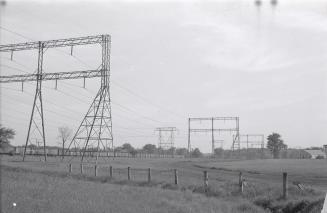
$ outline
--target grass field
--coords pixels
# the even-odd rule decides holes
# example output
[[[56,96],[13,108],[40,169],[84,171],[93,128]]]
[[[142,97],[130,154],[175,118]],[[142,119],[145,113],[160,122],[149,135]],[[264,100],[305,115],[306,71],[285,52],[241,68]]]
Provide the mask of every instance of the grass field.
[[[49,158],[47,163],[42,162],[35,158],[23,163],[19,156],[3,156],[1,160],[1,178],[2,206],[4,212],[236,212],[283,212],[301,212],[295,209],[310,213],[320,212],[327,184],[325,176],[327,171],[327,161],[301,160],[279,160],[217,161],[209,159],[114,159],[100,163],[98,177],[93,177],[92,165],[86,165],[85,174],[80,176],[77,161],[73,161],[73,174],[68,174],[67,161],[60,162],[59,158]],[[152,184],[146,183],[146,173],[132,172],[132,181],[127,181],[126,170],[127,166],[134,168],[150,168],[154,171]],[[281,191],[281,171],[287,171],[290,177],[289,184],[289,199],[285,201],[280,199]],[[180,182],[178,186],[173,185],[173,174],[159,173],[160,170],[174,169],[178,169]],[[245,179],[247,184],[242,195],[238,191],[238,171],[243,171]],[[203,170],[209,171],[209,187],[208,192],[204,192],[203,185]],[[108,165],[115,167],[113,179],[108,179]],[[296,182],[302,183],[305,187],[303,191],[291,183]],[[17,203],[16,207],[12,206],[13,202]]]

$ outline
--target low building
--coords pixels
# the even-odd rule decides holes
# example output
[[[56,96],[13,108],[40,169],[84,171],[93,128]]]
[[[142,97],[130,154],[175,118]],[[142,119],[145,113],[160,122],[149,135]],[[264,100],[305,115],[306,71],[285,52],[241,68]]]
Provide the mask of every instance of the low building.
[[[303,150],[305,151],[311,155],[311,159],[324,158],[326,158],[326,153],[321,150]]]

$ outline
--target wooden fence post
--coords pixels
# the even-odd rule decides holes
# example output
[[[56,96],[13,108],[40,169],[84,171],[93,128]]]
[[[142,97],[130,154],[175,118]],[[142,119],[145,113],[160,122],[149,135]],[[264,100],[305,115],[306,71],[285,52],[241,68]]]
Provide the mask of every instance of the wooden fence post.
[[[287,199],[288,193],[287,187],[288,188],[287,174],[285,171],[283,174],[283,199]]]
[[[240,172],[239,175],[239,189],[240,193],[243,193],[243,188],[244,190],[243,185],[243,181],[242,172]]]
[[[151,182],[151,170],[152,169],[148,168],[148,182]]]
[[[209,182],[208,176],[208,172],[206,171],[204,171],[204,189],[206,193],[208,190],[208,180]]]
[[[175,185],[178,185],[178,173],[177,169],[174,169],[174,181]]]
[[[97,165],[95,165],[94,168],[94,174],[96,178],[97,175]]]
[[[81,162],[80,167],[80,171],[82,175],[83,173],[83,164]]]
[[[113,176],[113,167],[111,165],[109,168],[109,175],[111,179]]]
[[[129,168],[128,166],[127,171],[128,180],[130,180],[130,166]]]
[[[69,164],[69,173],[72,173],[72,164]]]

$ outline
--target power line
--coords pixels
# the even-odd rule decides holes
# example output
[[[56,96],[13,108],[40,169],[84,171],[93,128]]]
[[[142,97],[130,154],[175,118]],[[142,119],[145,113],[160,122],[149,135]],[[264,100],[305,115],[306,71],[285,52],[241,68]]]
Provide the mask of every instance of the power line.
[[[44,111],[52,113],[58,116],[61,116],[66,118],[69,117],[75,120],[77,118],[72,117],[71,115],[67,115],[57,112],[53,111],[49,109],[44,109]],[[9,98],[7,95],[8,99],[9,100],[19,102],[19,103],[27,106],[31,106],[23,102],[21,102],[21,100],[16,99],[12,97]],[[43,101],[47,102],[46,100]],[[26,112],[25,113],[26,115]]]
[[[29,74],[29,73],[19,68],[17,68],[4,64],[0,64],[0,66],[9,68],[10,69],[25,73]]]
[[[116,82],[112,80],[110,81],[114,84],[116,84],[116,86],[126,91],[132,95],[149,104],[172,114],[181,118],[185,119],[185,116],[183,116],[177,113],[162,107],[158,105],[153,103],[145,98],[139,95],[127,88]],[[73,57],[79,62],[85,66],[92,69],[94,67],[92,67],[79,58],[66,52],[59,49],[55,49],[55,50],[63,52],[68,55]],[[20,36],[24,38],[27,38],[21,34],[2,27],[3,29],[7,30],[7,31],[15,34]],[[164,123],[166,122],[154,121],[157,122]],[[28,38],[29,40],[33,41],[33,39]]]
[[[112,82],[115,84],[120,88],[132,95],[147,103],[165,111],[178,116],[184,118],[184,116],[179,115],[156,104],[155,104],[141,96],[131,91],[130,89],[126,88],[115,82]],[[147,116],[145,116],[136,111],[129,108],[125,106],[115,102],[113,102],[113,104],[127,111],[131,112],[140,116],[140,117],[153,122],[160,123],[168,123],[156,120]],[[92,66],[90,66],[82,60],[75,56],[73,56],[64,51],[59,49],[54,49],[61,52],[63,52],[73,57],[78,61],[84,65],[85,66],[90,67]],[[57,91],[73,98],[76,100],[80,101],[81,103],[85,103],[85,101],[84,100],[63,91],[57,90]],[[5,28],[1,27],[3,29],[14,34],[33,41],[33,39],[28,38],[25,36],[19,33],[9,30]],[[47,87],[45,86],[45,88],[49,88]],[[86,90],[87,91],[89,92],[90,91]]]
[[[112,100],[111,101],[112,103],[117,106],[125,110],[126,111],[128,111],[134,113],[138,115],[142,118],[147,119],[145,120],[149,120],[153,122],[162,123],[168,123],[166,122],[159,121],[143,115],[138,112],[127,107],[122,105],[122,104],[117,103]],[[86,90],[87,92],[91,93],[90,91]],[[67,81],[66,84],[68,84]],[[74,84],[73,86],[75,86]],[[89,98],[88,96],[87,98]]]
[[[0,27],[0,28],[6,31],[21,37],[31,41],[32,41],[34,40],[30,38],[26,36],[25,36],[22,34],[16,32],[8,29],[1,26]]]
[[[185,117],[177,113],[162,107],[163,106],[160,106],[154,103],[139,95],[127,88],[116,82],[112,80],[113,85],[114,84],[118,87],[124,90],[130,94],[136,97],[137,97],[144,102],[145,102],[153,106],[155,106],[155,107],[163,110],[181,118],[185,119]]]
[[[122,130],[129,133],[136,133],[134,132],[144,134],[144,132],[137,131],[133,130],[129,131],[125,131],[127,130],[127,128],[119,127],[116,129]],[[49,101],[49,100],[44,99],[45,102],[51,103],[59,108],[61,108],[62,107],[54,103]],[[76,119],[71,116],[66,115],[59,113],[55,115],[59,115],[66,118],[67,116],[73,118],[75,121]],[[18,91],[20,90],[16,90],[11,88],[2,87],[5,89],[9,89],[14,91]],[[18,111],[19,110],[14,110],[15,111],[22,114],[26,114],[26,112]],[[51,110],[45,109],[45,111],[48,111],[52,113],[56,113],[55,112]],[[76,112],[68,108],[66,108],[70,111],[74,113],[76,113]],[[14,101],[14,100],[18,102],[18,100],[16,99],[10,99],[8,100]],[[28,95],[33,96],[32,94],[26,92],[26,91],[24,92],[28,94]],[[24,104],[26,103],[21,103],[21,104],[29,106],[30,105]],[[53,127],[57,128],[58,127],[52,126]],[[14,108],[11,108],[12,111]],[[121,125],[116,125],[119,126]]]

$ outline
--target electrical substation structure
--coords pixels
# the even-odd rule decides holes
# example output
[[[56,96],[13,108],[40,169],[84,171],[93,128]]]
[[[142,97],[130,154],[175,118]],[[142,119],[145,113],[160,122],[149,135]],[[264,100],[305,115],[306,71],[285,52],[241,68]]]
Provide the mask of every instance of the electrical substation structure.
[[[236,137],[233,137],[233,143],[232,147],[234,147],[234,144],[238,144],[240,143],[239,138],[239,117],[208,117],[204,118],[189,118],[188,121],[188,148],[189,154],[191,151],[191,133],[194,132],[211,132],[211,140],[212,154],[214,154],[215,144],[216,143],[220,143],[223,141],[219,140],[215,140],[215,136],[214,133],[217,132],[235,132]],[[217,121],[235,121],[235,127],[231,128],[221,128],[215,127],[214,122]],[[191,123],[194,122],[200,122],[204,121],[211,122],[211,128],[192,128]]]
[[[57,83],[58,80],[79,79],[84,79],[84,88],[85,86],[85,78],[101,77],[101,86],[92,103],[68,147],[68,151],[74,143],[75,150],[79,150],[82,156],[81,161],[83,161],[86,152],[96,152],[96,161],[101,151],[100,144],[104,151],[113,146],[111,106],[109,86],[110,68],[110,49],[111,39],[110,35],[98,35],[92,36],[53,40],[2,45],[0,45],[0,52],[11,52],[11,60],[13,57],[13,53],[17,51],[34,50],[38,50],[38,65],[36,74],[0,76],[0,83],[22,82],[22,91],[24,82],[36,81],[36,87],[33,105],[28,128],[25,146],[23,156],[23,162],[26,154],[26,149],[31,139],[32,125],[41,139],[43,145],[43,149],[44,160],[47,160],[44,116],[42,98],[42,81],[53,80]],[[70,52],[72,56],[74,46],[89,45],[92,44],[100,44],[102,49],[102,62],[98,69],[93,70],[65,72],[47,73],[43,73],[43,59],[44,53],[47,49],[52,48],[70,47]],[[97,147],[90,150],[90,146]]]
[[[241,151],[241,149],[246,149],[247,153],[250,149],[256,149],[261,151],[261,156],[263,159],[264,155],[264,145],[265,147],[264,140],[264,135],[262,134],[240,134],[239,137],[239,144],[233,143],[234,147],[231,149]],[[233,138],[237,137],[235,136],[237,135],[233,135]],[[244,145],[242,147],[242,144],[246,144]]]
[[[177,128],[175,127],[159,127],[155,129],[155,132],[158,132],[158,148],[160,148],[164,150],[168,150],[172,148],[174,148],[174,138],[176,131],[177,133]],[[162,134],[167,133],[168,133],[168,137],[166,137]]]
[[[213,150],[217,149],[215,148],[219,148],[223,149],[223,146],[224,140],[214,140]],[[216,144],[219,144],[219,146],[216,146]]]
[[[262,134],[240,134],[239,136],[241,145],[242,144],[246,144],[246,149],[256,148],[257,149],[264,149],[264,135]],[[243,146],[239,147],[242,148],[242,147]],[[234,136],[235,138],[235,135]]]

